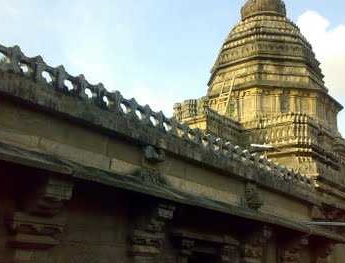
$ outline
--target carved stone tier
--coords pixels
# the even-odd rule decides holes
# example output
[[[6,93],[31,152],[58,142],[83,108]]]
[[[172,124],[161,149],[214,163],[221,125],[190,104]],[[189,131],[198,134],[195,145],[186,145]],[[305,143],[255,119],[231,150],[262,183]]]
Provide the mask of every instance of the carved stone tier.
[[[187,229],[174,229],[171,234],[173,235],[176,250],[178,251],[178,262],[185,262],[187,263],[190,259],[202,261],[202,255],[207,255],[212,258],[212,262],[225,263],[229,262],[234,263],[239,263],[240,259],[239,246],[239,241],[228,235],[206,234],[205,233],[188,231]]]
[[[184,238],[178,241],[178,248],[179,252],[178,259],[178,263],[188,263],[189,256],[190,257],[191,257],[193,252],[192,251],[195,244],[195,241],[191,239],[188,239]]]
[[[270,227],[264,226],[263,227],[258,229],[247,236],[244,239],[241,244],[241,262],[244,263],[261,263],[263,260],[263,253],[264,245],[272,236],[272,230]]]
[[[304,247],[308,245],[309,245],[309,241],[307,237],[302,237],[304,238],[297,238],[294,240],[290,240],[285,242],[285,243],[281,249],[280,253],[281,263],[300,263],[301,261],[301,252],[303,248]]]
[[[175,207],[170,205],[164,204],[158,204],[156,205],[149,205],[144,211],[142,208],[135,212],[135,221],[131,236],[130,256],[131,255],[135,263],[141,263],[152,262],[155,258],[161,254],[165,242],[166,236],[166,225],[173,217]]]
[[[35,189],[30,190],[21,203],[22,210],[15,212],[11,215],[8,215],[6,220],[9,232],[8,246],[13,249],[13,257],[12,262],[20,263],[23,262],[27,263],[34,262],[47,262],[47,258],[49,249],[54,247],[59,244],[59,237],[63,234],[66,223],[65,218],[59,214],[65,202],[71,199],[73,186],[71,182],[52,176],[48,176],[47,178],[43,178],[41,182],[37,184]]]

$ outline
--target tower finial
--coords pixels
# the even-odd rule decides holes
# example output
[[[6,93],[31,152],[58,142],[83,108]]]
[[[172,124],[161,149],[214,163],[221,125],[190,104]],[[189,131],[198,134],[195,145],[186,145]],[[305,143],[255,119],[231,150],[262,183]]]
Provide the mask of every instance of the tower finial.
[[[255,15],[264,14],[269,14],[282,16],[286,16],[286,12],[285,3],[281,0],[248,0],[241,10],[242,20]]]

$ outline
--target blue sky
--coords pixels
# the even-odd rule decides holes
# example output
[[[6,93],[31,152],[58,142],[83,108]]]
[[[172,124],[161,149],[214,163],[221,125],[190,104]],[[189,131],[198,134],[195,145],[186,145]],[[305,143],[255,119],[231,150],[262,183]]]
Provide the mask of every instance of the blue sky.
[[[100,0],[96,1],[86,0],[57,0],[53,1],[41,0],[0,0],[1,7],[0,18],[0,42],[8,47],[17,43],[28,56],[42,55],[47,63],[54,66],[63,64],[68,72],[74,75],[83,73],[91,83],[103,82],[108,89],[121,91],[125,97],[134,97],[142,104],[148,103],[156,110],[162,109],[167,115],[171,115],[173,103],[186,99],[199,97],[205,95],[210,71],[222,42],[233,25],[240,20],[239,11],[245,0]],[[345,1],[335,0],[286,0],[289,17],[297,23],[313,45],[319,59],[322,63],[327,85],[333,95],[345,105],[345,24],[343,13],[345,9]],[[345,135],[345,114],[341,114],[339,126]]]

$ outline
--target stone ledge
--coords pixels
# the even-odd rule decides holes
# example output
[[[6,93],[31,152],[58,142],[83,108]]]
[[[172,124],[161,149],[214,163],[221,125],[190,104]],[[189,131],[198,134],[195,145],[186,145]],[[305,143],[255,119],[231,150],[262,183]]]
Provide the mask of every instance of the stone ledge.
[[[17,163],[17,158],[9,158],[9,156],[27,156],[24,158],[28,159],[25,164],[19,163],[20,164],[40,168],[40,160],[44,162],[48,160],[58,166],[67,167],[72,172],[68,175],[73,178],[90,181],[113,187],[144,194],[186,205],[196,206],[227,214],[245,218],[245,219],[254,220],[280,226],[307,234],[322,236],[334,240],[345,243],[345,238],[320,227],[312,227],[304,225],[303,223],[265,213],[236,206],[213,200],[202,196],[194,195],[181,191],[166,184],[146,184],[139,178],[135,176],[125,176],[93,168],[83,166],[76,163],[40,153],[30,152],[26,150],[22,150],[0,144],[0,159],[5,159],[8,161]],[[312,204],[321,205],[321,201],[316,196],[312,197],[312,193],[308,193],[309,195],[300,194],[299,198]]]

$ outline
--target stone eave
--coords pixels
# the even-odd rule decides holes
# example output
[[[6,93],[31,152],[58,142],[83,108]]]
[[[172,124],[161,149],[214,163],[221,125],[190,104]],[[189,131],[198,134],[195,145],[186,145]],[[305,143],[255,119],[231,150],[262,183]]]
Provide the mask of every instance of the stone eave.
[[[256,70],[258,71],[254,71],[241,74],[236,77],[241,78],[245,78],[249,76],[258,75],[263,75],[268,74],[278,76],[289,76],[293,75],[293,77],[297,77],[308,78],[310,84],[311,83],[315,83],[315,84],[320,86],[323,90],[327,90],[322,80],[321,82],[316,76],[312,74],[308,74],[302,73],[301,74],[281,73],[271,72],[271,73],[261,70]],[[279,81],[280,84],[282,82],[284,83],[286,82],[290,83],[291,82],[285,81]],[[219,71],[222,70],[226,69],[226,67],[224,68],[220,68]],[[258,63],[255,65],[266,64],[264,63]],[[296,82],[294,82],[294,87],[296,86]],[[306,86],[310,86],[311,85],[303,84]],[[239,67],[238,69],[242,68],[246,68],[244,67]],[[254,65],[256,64],[251,64]],[[278,82],[278,81],[274,81],[277,82]]]
[[[306,40],[303,36],[288,32],[282,32],[262,31],[259,33],[256,31],[251,32],[253,31],[245,32],[245,31],[239,36],[233,36],[230,34],[223,45],[223,47],[233,42],[241,40],[245,40],[246,41],[238,44],[234,44],[226,48],[223,48],[224,51],[230,49],[237,47],[243,46],[246,44],[250,43],[254,43],[258,41],[273,42],[279,43],[301,45],[306,48],[310,50],[311,54],[315,55],[311,48],[313,48],[311,46]],[[296,41],[280,39],[271,39],[267,40],[266,38],[261,38],[259,37],[266,36],[268,35],[277,36],[287,36],[296,38],[296,37],[301,41]],[[249,38],[252,36],[258,36],[256,37],[258,38],[253,40]],[[315,57],[316,62],[318,62],[319,64],[319,62]]]
[[[255,80],[253,81],[249,81],[245,83],[241,84],[235,84],[233,88],[233,91],[239,91],[254,88],[261,88],[270,89],[268,88],[277,89],[283,88],[288,89],[293,89],[297,90],[312,91],[320,93],[325,95],[329,97],[336,105],[340,105],[341,106],[338,102],[329,95],[326,90],[324,90],[316,88],[311,88],[304,86],[306,85],[301,85],[299,86],[293,85],[294,83],[282,81],[275,81],[259,80]],[[219,96],[219,94],[211,94],[210,97]]]
[[[277,61],[292,62],[298,62],[307,65],[313,74],[318,75],[319,73],[314,70],[312,65],[311,64],[306,62],[304,58],[300,57],[285,56],[281,56],[266,54],[257,54],[255,55],[254,55],[232,61],[222,64],[218,64],[218,58],[215,65],[211,70],[211,76],[208,82],[208,87],[211,84],[218,71],[225,69],[228,67],[239,65],[246,62],[254,61],[258,61],[262,59],[273,59]],[[323,83],[322,87],[323,89],[327,90]]]
[[[301,68],[305,68],[305,63],[301,63],[297,65],[295,61],[291,61],[277,60],[274,61],[270,60],[263,60],[251,59],[245,63],[235,63],[235,65],[231,65],[229,66],[234,66],[234,69],[238,70],[247,68],[249,66],[263,66],[267,65],[278,66],[283,66],[292,67],[297,68],[295,67]],[[317,80],[315,72],[310,71],[311,74],[308,76],[313,76],[312,79],[316,79],[315,82],[319,82],[323,84],[325,82],[318,80]],[[221,65],[219,69],[220,70],[224,69]],[[211,69],[210,73],[212,74],[213,72]],[[216,66],[213,68],[215,69],[218,67]],[[323,73],[321,77],[324,77]],[[290,73],[285,73],[288,74]]]
[[[147,183],[137,176],[133,175],[124,176],[111,172],[85,166],[63,159],[41,153],[30,151],[9,145],[0,143],[0,160],[7,162],[38,169],[48,171],[75,179],[89,181],[115,188],[143,194],[189,206],[195,206],[222,213],[246,219],[247,220],[256,221],[281,227],[313,236],[322,237],[340,243],[345,243],[345,238],[341,235],[335,233],[320,227],[310,226],[303,222],[298,222],[284,218],[267,214],[262,212],[231,205],[200,196],[198,196],[183,192],[168,185],[161,183],[155,184]]]

